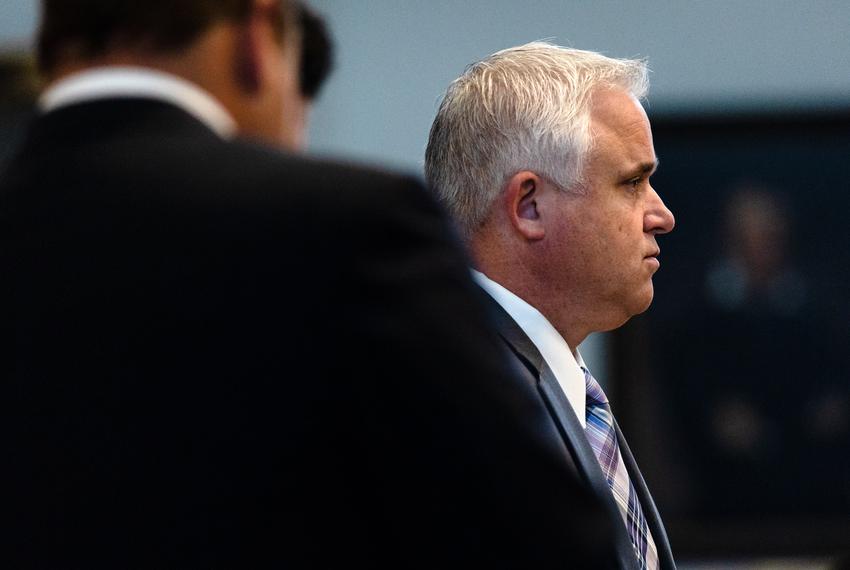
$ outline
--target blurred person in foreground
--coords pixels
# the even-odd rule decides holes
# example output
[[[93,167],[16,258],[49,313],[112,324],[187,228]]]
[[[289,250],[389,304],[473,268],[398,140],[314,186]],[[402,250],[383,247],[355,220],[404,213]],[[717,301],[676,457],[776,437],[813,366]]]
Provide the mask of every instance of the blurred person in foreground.
[[[40,64],[48,79],[37,118],[0,182],[0,292],[2,411],[2,566],[55,568],[422,567],[549,568],[606,564],[607,522],[594,498],[582,490],[563,459],[536,430],[546,412],[505,366],[498,344],[489,335],[465,265],[441,211],[415,179],[290,156],[266,145],[298,146],[297,122],[286,118],[298,106],[300,34],[296,5],[278,0],[45,0],[38,39]]]
[[[594,53],[537,42],[498,52],[471,66],[449,88],[432,127],[426,153],[426,177],[456,218],[472,252],[475,265],[474,277],[487,294],[502,339],[551,414],[550,438],[573,463],[574,470],[603,501],[618,532],[616,551],[623,568],[675,568],[665,529],[635,461],[613,417],[607,397],[583,361],[576,347],[592,332],[612,330],[648,308],[653,296],[652,275],[659,269],[657,236],[673,230],[674,218],[648,180],[658,166],[648,119],[639,101],[648,90],[646,62],[613,59]]]

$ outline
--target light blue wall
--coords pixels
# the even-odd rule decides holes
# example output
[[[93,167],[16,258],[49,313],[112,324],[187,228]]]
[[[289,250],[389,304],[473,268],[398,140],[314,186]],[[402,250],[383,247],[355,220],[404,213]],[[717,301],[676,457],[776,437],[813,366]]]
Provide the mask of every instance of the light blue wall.
[[[36,25],[38,5],[34,0],[0,0],[0,48],[27,46],[30,44],[32,34]]]
[[[408,169],[419,171],[428,130],[442,92],[467,64],[497,50],[537,39],[550,38],[559,43],[621,57],[648,56],[653,72],[649,103],[654,110],[756,106],[850,104],[850,3],[845,0],[718,0],[712,1],[662,0],[633,1],[617,0],[312,0],[312,4],[329,18],[339,49],[338,67],[316,109],[312,141],[313,149],[390,162]]]

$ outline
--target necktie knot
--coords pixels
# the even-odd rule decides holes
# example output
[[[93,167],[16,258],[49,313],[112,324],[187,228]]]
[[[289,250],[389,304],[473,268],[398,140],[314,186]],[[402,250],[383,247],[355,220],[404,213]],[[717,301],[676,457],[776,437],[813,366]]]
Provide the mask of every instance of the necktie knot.
[[[589,406],[607,406],[609,402],[602,388],[596,379],[591,374],[587,368],[582,367],[584,374],[586,386],[587,404]]]

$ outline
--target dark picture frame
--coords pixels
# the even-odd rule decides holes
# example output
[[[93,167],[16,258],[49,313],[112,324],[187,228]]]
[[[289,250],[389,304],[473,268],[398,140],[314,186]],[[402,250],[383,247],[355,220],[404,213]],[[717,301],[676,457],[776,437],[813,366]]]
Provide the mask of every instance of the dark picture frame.
[[[651,115],[656,150],[662,164],[651,182],[677,217],[676,230],[660,238],[662,267],[655,277],[655,299],[651,309],[611,335],[611,371],[619,396],[617,414],[667,525],[677,556],[688,559],[737,556],[832,556],[850,551],[850,107],[820,111],[752,112],[722,115]]]

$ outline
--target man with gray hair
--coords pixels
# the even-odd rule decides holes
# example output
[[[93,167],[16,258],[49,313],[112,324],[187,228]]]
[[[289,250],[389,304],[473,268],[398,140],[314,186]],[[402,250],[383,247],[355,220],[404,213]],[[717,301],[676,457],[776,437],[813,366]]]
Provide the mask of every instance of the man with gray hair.
[[[648,91],[647,69],[644,61],[612,59],[596,53],[536,42],[495,53],[470,67],[449,88],[432,127],[426,154],[426,177],[456,218],[476,262],[475,280],[488,294],[502,339],[522,366],[552,416],[552,434],[579,474],[606,502],[611,516],[623,521],[617,548],[621,566],[628,568],[675,568],[662,521],[602,391],[575,348],[592,332],[612,330],[648,308],[653,296],[652,275],[659,269],[657,236],[673,230],[674,218],[648,180],[658,166],[647,116],[639,101]]]

